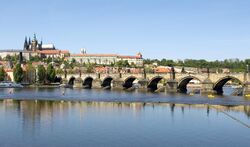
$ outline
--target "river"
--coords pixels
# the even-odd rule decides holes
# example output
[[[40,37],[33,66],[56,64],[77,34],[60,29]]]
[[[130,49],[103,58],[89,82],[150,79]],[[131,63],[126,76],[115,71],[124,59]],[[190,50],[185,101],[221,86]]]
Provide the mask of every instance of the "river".
[[[192,96],[181,94],[172,95],[163,93],[158,94],[150,93],[98,90],[71,89],[49,88],[25,88],[21,89],[0,89],[0,146],[19,146],[21,147],[34,146],[42,147],[47,146],[95,146],[105,147],[116,146],[114,147],[143,146],[147,147],[174,146],[249,146],[250,142],[250,107],[249,100],[242,97],[222,96],[217,96],[212,99],[205,96],[197,95]]]

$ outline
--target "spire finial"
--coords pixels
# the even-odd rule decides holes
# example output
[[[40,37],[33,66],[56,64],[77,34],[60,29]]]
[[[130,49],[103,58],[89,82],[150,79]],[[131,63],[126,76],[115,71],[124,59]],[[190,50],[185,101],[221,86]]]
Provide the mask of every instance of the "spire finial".
[[[33,39],[36,40],[36,34],[34,32],[34,36]]]

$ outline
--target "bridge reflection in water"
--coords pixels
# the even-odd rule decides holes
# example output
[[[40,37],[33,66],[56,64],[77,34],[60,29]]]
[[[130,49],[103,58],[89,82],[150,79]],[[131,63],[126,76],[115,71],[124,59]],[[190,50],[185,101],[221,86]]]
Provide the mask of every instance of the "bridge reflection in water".
[[[226,74],[218,73],[201,73],[197,74],[179,73],[172,72],[167,74],[127,74],[129,73],[123,74],[101,74],[97,73],[87,74],[73,74],[61,75],[57,75],[63,84],[70,87],[81,88],[108,89],[115,89],[132,90],[136,88],[141,91],[162,92],[169,92],[171,93],[176,92],[187,93],[187,86],[191,80],[195,80],[199,81],[201,86],[200,89],[200,93],[205,94],[223,94],[223,87],[227,82],[232,80],[242,86],[241,94],[245,96],[250,94],[250,75],[247,73],[230,73]]]
[[[153,144],[158,147],[167,142],[172,145],[182,145],[187,144],[201,146],[205,143],[215,145],[219,145],[232,146],[236,145],[245,146],[249,138],[247,134],[249,130],[243,127],[235,121],[229,118],[220,111],[224,111],[246,123],[249,124],[250,110],[250,106],[237,106],[233,107],[214,105],[189,105],[183,104],[151,103],[132,103],[110,102],[49,101],[48,101],[22,100],[4,100],[0,102],[0,114],[1,126],[0,124],[2,143],[11,146],[39,146],[43,145],[62,146],[77,146],[81,145],[92,146],[105,146],[118,145],[123,146],[136,145],[150,146]],[[233,141],[226,141],[229,136],[234,137]],[[183,136],[182,141],[178,141],[179,136]],[[173,141],[166,140],[166,137]],[[212,138],[205,136],[213,136],[213,140]],[[200,133],[199,137],[195,136]],[[195,138],[195,142],[191,141]],[[223,131],[225,129],[228,131]]]
[[[162,107],[162,108],[166,107],[171,109],[171,112],[174,112],[175,108],[181,108],[183,114],[186,109],[197,109],[206,110],[209,115],[210,109],[214,109],[218,111],[231,111],[244,113],[250,119],[250,105],[230,106],[215,105],[199,104],[182,104],[162,103],[158,103],[136,102],[94,102],[88,101],[90,102],[78,101],[66,101],[60,100],[62,101],[44,100],[14,100],[6,99],[0,101],[0,104],[6,111],[11,110],[22,111],[24,117],[28,119],[33,119],[41,117],[43,115],[49,118],[53,117],[53,113],[67,113],[65,112],[72,108],[79,110],[77,111],[83,112],[91,106],[96,109],[103,109],[106,111],[113,111],[113,109],[127,109],[131,110],[136,113],[142,111],[146,108]]]

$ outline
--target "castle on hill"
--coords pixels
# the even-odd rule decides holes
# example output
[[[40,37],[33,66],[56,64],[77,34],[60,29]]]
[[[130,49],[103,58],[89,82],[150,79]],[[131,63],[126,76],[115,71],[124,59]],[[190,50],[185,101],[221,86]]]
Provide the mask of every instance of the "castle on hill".
[[[53,45],[55,44],[45,44],[44,45],[42,41],[39,42],[36,36],[36,34],[34,34],[32,41],[29,36],[28,40],[26,36],[25,38],[23,48],[24,49],[12,49],[0,50],[0,60],[5,59],[9,56],[22,56],[22,59],[27,61],[31,59],[31,57],[47,58],[51,57],[52,58],[63,58],[66,60],[71,61],[75,60],[76,62],[83,63],[89,63],[105,65],[111,65],[117,63],[115,62],[123,61],[127,61],[131,65],[142,66],[143,64],[143,60],[141,52],[133,56],[122,55],[116,54],[88,54],[85,49],[81,49],[81,50],[80,54],[72,54],[67,50],[62,50],[58,49]]]
[[[67,50],[60,50],[55,48],[54,44],[43,44],[43,43],[41,40],[39,44],[39,42],[37,39],[36,34],[34,34],[32,41],[30,38],[28,39],[25,37],[23,49],[10,49],[0,50],[0,57],[1,59],[5,59],[8,56],[17,56],[22,55],[22,56],[24,60],[30,60],[31,57],[47,58],[49,57],[60,58],[64,57],[69,56],[69,51]]]

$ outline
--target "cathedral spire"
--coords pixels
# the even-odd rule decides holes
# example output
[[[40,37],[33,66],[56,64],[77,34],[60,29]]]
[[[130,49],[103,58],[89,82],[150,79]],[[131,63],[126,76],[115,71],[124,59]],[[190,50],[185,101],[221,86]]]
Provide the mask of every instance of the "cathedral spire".
[[[28,45],[27,38],[25,35],[25,38],[23,50],[27,50],[28,49]]]
[[[43,43],[43,39],[41,38],[40,44],[42,45]]]
[[[36,41],[37,39],[36,38],[36,34],[34,32],[33,40]]]

